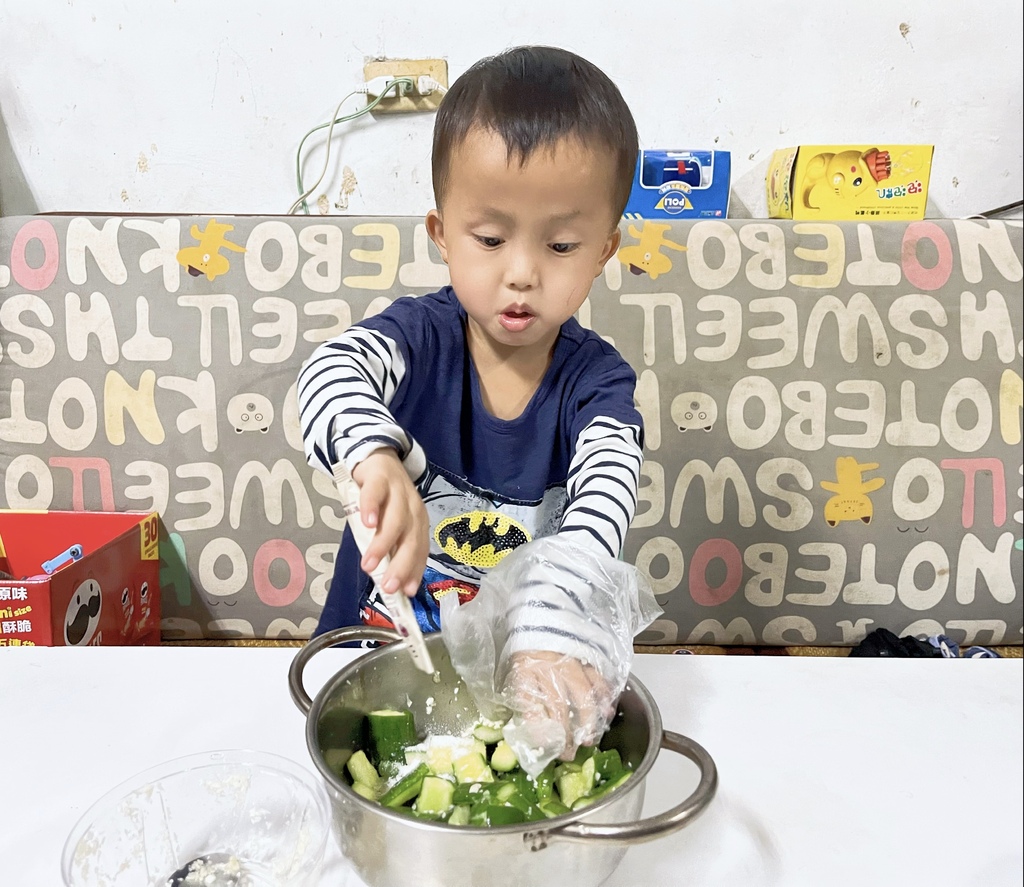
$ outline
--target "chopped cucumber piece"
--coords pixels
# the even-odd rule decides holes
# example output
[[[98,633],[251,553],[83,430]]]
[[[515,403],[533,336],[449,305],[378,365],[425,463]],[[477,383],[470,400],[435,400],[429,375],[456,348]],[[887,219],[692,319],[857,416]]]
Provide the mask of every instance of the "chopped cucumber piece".
[[[612,779],[622,772],[623,767],[620,755],[617,749],[612,748],[606,751],[598,751],[594,757],[598,775],[602,781]]]
[[[412,711],[378,710],[367,715],[377,766],[383,761],[395,761],[404,762],[406,748],[418,743]]]
[[[486,744],[493,744],[497,743],[503,738],[502,727],[484,723],[480,723],[475,726],[473,733],[474,737]]]
[[[470,813],[471,807],[467,804],[455,806],[448,818],[447,822],[451,825],[468,825],[470,822]]]
[[[445,774],[451,774],[453,771],[453,750],[451,746],[431,746],[427,748],[425,760],[432,773],[438,776]]]
[[[453,769],[458,783],[469,783],[473,782],[488,783],[494,781],[494,774],[484,759],[479,753],[474,752],[463,756],[453,761]]]
[[[478,803],[485,799],[493,799],[495,790],[499,787],[498,783],[469,782],[457,784],[454,789],[453,802],[457,805]]]
[[[538,775],[536,779],[536,792],[538,801],[543,801],[552,797],[554,788],[554,775],[556,767],[555,762],[550,762]]]
[[[491,756],[490,765],[493,770],[501,772],[507,772],[512,770],[518,765],[518,759],[515,753],[509,745],[502,739],[497,744],[494,751]]]
[[[395,808],[399,807],[414,799],[419,794],[424,780],[429,774],[429,768],[424,764],[420,764],[414,770],[403,777],[386,791],[380,799],[382,805]]]
[[[525,798],[532,803],[538,802],[537,786],[530,778],[527,773],[517,767],[510,772],[501,774],[499,780],[505,782],[511,782],[515,785],[518,792]]]
[[[570,812],[570,808],[563,804],[559,801],[552,797],[546,800],[539,802],[538,806],[547,818],[563,815]]]
[[[575,800],[571,805],[573,810],[578,810],[590,805],[606,796],[626,782],[632,775],[631,771],[623,770],[614,778]]]
[[[393,807],[394,812],[408,816],[415,819],[434,822],[442,821],[443,818],[435,814],[422,813],[413,806],[404,806]]]
[[[440,816],[446,815],[451,810],[454,787],[453,783],[440,777],[427,775],[423,780],[421,788],[414,804],[414,808],[421,813],[432,814]]]
[[[405,753],[405,764],[415,766],[421,763],[427,763],[427,750],[421,745],[417,745],[406,748]]]
[[[547,818],[544,813],[537,804],[530,801],[517,791],[515,791],[504,800],[504,805],[516,808],[524,814],[526,821],[535,821]]]
[[[556,765],[553,772],[553,777],[555,781],[570,773],[580,773],[582,769],[582,766],[573,762],[567,762]]]
[[[521,823],[526,821],[525,814],[514,807],[491,805],[480,805],[471,809],[470,824],[478,826],[496,826]]]
[[[594,746],[579,746],[574,756],[573,763],[581,765],[587,760],[595,756],[598,749]]]
[[[499,803],[504,803],[513,795],[518,793],[515,784],[511,782],[501,782],[493,793],[495,800]]]
[[[378,797],[378,792],[375,788],[361,782],[357,781],[353,783],[352,788],[356,793],[365,798],[372,801],[376,801]]]
[[[361,783],[370,788],[376,790],[380,782],[380,776],[367,757],[364,751],[358,750],[351,755],[346,763],[347,769],[354,783]]]
[[[345,767],[351,753],[348,749],[336,748],[328,748],[324,750],[324,760],[328,767],[335,773],[339,775],[343,775]]]
[[[556,784],[561,802],[570,808],[577,799],[590,793],[594,787],[596,770],[593,757],[589,757],[582,765],[567,763],[556,769],[556,775],[560,769],[563,775],[556,777]]]

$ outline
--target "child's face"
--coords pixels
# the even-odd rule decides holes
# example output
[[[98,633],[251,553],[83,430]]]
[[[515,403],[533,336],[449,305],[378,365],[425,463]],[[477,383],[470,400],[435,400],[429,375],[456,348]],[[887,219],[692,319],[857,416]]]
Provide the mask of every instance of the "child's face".
[[[534,152],[522,167],[515,156],[510,163],[504,141],[491,131],[474,128],[453,155],[443,207],[427,214],[427,229],[449,267],[454,291],[469,316],[469,348],[528,349],[545,361],[563,323],[576,312],[586,298],[594,280],[619,245],[618,219],[612,219],[613,165],[607,158],[569,138]]]

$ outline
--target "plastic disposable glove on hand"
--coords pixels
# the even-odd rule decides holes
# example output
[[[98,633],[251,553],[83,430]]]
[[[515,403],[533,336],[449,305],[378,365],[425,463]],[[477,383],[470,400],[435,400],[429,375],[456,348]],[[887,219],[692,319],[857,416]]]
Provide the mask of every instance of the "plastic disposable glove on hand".
[[[555,758],[571,759],[580,745],[596,744],[608,727],[629,674],[633,654],[632,639],[662,612],[645,578],[630,564],[602,555],[555,534],[520,546],[486,575],[475,598],[459,607],[457,595],[446,595],[441,602],[442,632],[455,670],[465,682],[484,718],[509,721],[503,733],[527,773],[534,777]]]

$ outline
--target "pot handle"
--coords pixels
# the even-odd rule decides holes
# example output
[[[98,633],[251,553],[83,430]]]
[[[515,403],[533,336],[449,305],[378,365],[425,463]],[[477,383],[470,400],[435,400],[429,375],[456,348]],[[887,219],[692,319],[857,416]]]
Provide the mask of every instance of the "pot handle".
[[[396,632],[388,629],[365,626],[349,626],[328,631],[310,640],[299,649],[290,666],[288,678],[291,698],[304,715],[308,715],[312,705],[312,700],[303,685],[302,677],[305,666],[315,654],[326,648],[351,641],[368,640],[386,643],[401,640],[400,635]]]
[[[597,824],[571,823],[563,826],[529,831],[524,834],[524,841],[533,850],[541,850],[550,842],[558,840],[577,841],[605,841],[613,843],[637,843],[652,840],[688,825],[704,811],[716,793],[718,780],[716,765],[707,751],[695,741],[681,734],[663,730],[661,748],[681,754],[697,764],[701,772],[699,784],[691,795],[678,805],[658,815],[632,823],[614,824]]]

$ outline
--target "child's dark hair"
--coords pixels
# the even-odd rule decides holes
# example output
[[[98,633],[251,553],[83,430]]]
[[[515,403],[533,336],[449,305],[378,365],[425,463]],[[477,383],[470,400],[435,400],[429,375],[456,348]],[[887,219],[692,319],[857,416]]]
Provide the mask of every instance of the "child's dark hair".
[[[597,66],[567,50],[544,46],[521,46],[478,61],[456,80],[439,105],[433,133],[432,176],[436,206],[441,207],[449,176],[452,155],[473,128],[479,126],[497,133],[507,146],[510,163],[514,156],[524,164],[536,149],[551,146],[564,137],[575,137],[582,145],[607,147],[615,159],[615,224],[621,216],[629,196],[638,152],[638,135],[632,114],[615,84]]]

